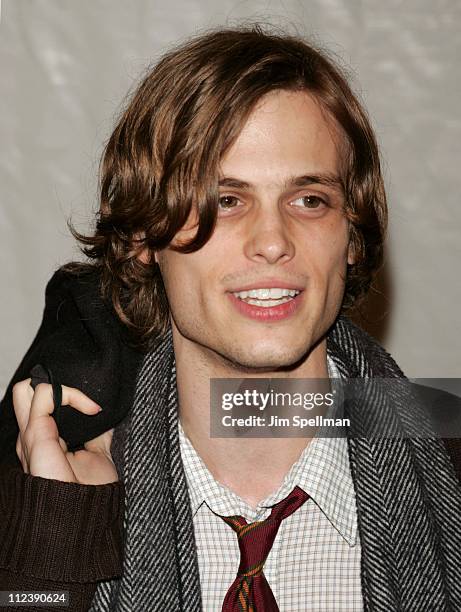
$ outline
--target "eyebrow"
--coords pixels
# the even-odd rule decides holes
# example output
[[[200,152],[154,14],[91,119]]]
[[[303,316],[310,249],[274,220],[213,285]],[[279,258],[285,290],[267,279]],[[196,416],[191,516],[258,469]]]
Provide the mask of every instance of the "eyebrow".
[[[317,184],[324,185],[338,190],[343,191],[343,182],[339,176],[331,173],[320,173],[318,174],[307,174],[299,176],[293,176],[284,181],[283,186],[286,189],[292,187],[303,187],[308,185]],[[252,184],[232,177],[222,177],[218,183],[219,186],[245,190],[251,189],[253,186]]]

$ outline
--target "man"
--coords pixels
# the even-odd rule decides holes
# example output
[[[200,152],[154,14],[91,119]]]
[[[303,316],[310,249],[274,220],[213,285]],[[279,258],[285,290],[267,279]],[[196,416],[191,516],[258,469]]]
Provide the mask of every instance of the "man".
[[[461,608],[460,532],[461,490],[452,461],[441,440],[407,436],[417,430],[417,415],[405,395],[386,385],[364,405],[349,407],[351,422],[347,438],[210,438],[210,378],[400,378],[404,376],[389,355],[341,313],[364,294],[381,263],[387,212],[376,142],[366,115],[338,69],[326,57],[302,41],[253,29],[215,31],[187,42],[164,57],[139,86],[107,144],[101,168],[101,208],[94,236],[79,236],[95,266],[68,266],[49,281],[43,326],[12,381],[2,407],[5,456],[1,490],[3,521],[0,584],[4,590],[69,591],[71,610],[115,610],[452,610]],[[376,422],[385,422],[391,438],[373,437]]]

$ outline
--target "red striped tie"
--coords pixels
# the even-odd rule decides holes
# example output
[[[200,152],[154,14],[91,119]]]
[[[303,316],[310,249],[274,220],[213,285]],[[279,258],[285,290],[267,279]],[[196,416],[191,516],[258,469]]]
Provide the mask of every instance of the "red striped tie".
[[[236,578],[230,587],[223,602],[222,612],[280,612],[272,591],[263,573],[264,564],[273,544],[282,520],[294,513],[309,497],[303,490],[296,486],[288,497],[282,500],[273,507],[270,516],[263,521],[258,521],[248,524],[242,516],[220,516],[223,520],[231,526],[237,534],[240,551],[240,563]]]

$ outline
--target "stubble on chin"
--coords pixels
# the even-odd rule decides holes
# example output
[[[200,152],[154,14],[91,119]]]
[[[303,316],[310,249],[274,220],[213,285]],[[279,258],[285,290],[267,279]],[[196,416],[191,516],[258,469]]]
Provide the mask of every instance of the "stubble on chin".
[[[304,347],[297,349],[285,347],[276,354],[267,354],[259,353],[255,351],[251,352],[240,347],[234,346],[228,350],[215,350],[215,355],[221,366],[228,368],[239,374],[252,375],[275,372],[289,372],[300,366],[308,357],[311,350],[310,346]]]

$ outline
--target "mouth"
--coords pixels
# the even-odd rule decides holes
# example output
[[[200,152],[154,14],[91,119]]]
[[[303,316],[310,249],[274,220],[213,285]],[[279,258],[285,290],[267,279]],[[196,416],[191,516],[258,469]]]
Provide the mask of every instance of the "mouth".
[[[253,289],[245,291],[232,292],[232,295],[248,304],[265,308],[268,308],[287,303],[301,293],[301,291],[296,289],[278,288],[262,288],[260,289]]]
[[[271,320],[274,321],[283,319],[289,317],[296,311],[300,304],[303,294],[303,290],[299,289],[282,287],[261,287],[237,291],[228,293],[232,302],[239,312],[245,316],[255,319],[265,321]]]

